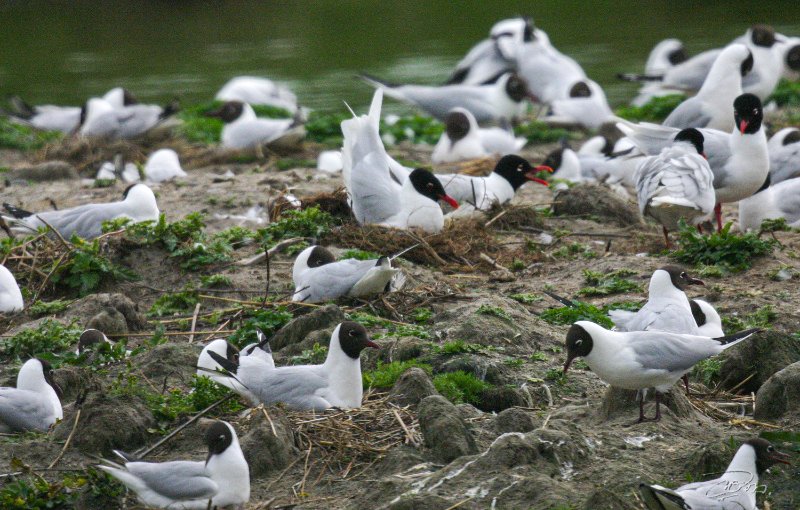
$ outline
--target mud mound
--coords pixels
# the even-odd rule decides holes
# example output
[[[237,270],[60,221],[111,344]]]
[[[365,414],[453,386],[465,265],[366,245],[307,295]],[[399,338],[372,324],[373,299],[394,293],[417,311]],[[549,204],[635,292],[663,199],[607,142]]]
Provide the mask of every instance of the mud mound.
[[[559,192],[554,196],[553,213],[558,216],[595,216],[603,220],[608,220],[620,226],[637,225],[643,223],[636,205],[621,198],[607,188],[597,185],[582,184]]]

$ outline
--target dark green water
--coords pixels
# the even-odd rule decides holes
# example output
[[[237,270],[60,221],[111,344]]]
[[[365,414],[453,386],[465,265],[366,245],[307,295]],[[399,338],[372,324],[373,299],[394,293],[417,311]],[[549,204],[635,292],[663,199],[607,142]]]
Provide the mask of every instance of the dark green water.
[[[485,37],[494,21],[520,14],[530,14],[560,50],[572,56],[605,88],[612,103],[619,104],[633,96],[636,87],[616,81],[616,72],[641,70],[651,46],[665,37],[681,38],[693,53],[726,43],[756,21],[773,24],[782,33],[800,36],[800,1],[766,1],[664,2],[624,0],[603,2],[529,1],[317,1],[295,2],[236,1],[223,2],[177,1],[77,1],[70,2],[0,1],[0,96],[17,94],[35,103],[77,104],[116,85],[124,85],[145,101],[162,101],[177,96],[188,103],[209,99],[229,77],[244,74],[262,75],[287,83],[298,95],[302,104],[321,110],[339,110],[345,100],[354,105],[366,104],[372,90],[352,76],[362,70],[393,80],[436,83],[445,79],[454,65],[473,44]]]

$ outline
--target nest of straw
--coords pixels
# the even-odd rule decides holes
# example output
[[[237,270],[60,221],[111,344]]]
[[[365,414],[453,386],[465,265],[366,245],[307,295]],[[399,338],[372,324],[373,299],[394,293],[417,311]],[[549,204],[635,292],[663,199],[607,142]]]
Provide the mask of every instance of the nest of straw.
[[[53,275],[63,262],[68,261],[70,255],[74,250],[74,246],[60,236],[48,231],[26,240],[22,244],[15,246],[5,253],[0,262],[14,274],[19,284],[25,286],[32,297],[31,303],[46,289]]]
[[[415,245],[419,246],[404,254],[403,258],[415,263],[456,270],[469,271],[477,265],[486,264],[484,255],[501,264],[508,264],[517,259],[535,263],[541,254],[525,251],[524,244],[504,245],[487,225],[484,219],[480,218],[465,218],[447,224],[443,230],[436,234],[429,234],[407,230],[402,230],[372,225],[360,225],[356,223],[347,223],[334,229],[321,240],[325,244],[332,244],[347,248],[354,248],[389,255],[401,252]]]
[[[362,408],[329,410],[322,413],[303,411],[288,412],[287,417],[291,423],[300,448],[306,451],[316,451],[317,455],[321,454],[323,462],[337,464],[340,469],[347,469],[354,464],[374,462],[384,456],[390,449],[403,444],[418,446],[422,444],[422,438],[417,417],[406,407],[400,407],[388,401],[388,395],[371,393],[366,396]]]

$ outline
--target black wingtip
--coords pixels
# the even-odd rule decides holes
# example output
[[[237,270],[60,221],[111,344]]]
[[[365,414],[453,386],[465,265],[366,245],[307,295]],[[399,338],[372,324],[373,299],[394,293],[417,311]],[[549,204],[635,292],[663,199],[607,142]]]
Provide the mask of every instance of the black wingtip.
[[[7,203],[3,203],[3,208],[10,214],[15,218],[19,219],[23,219],[29,217],[34,214],[30,212]]]
[[[570,308],[575,308],[575,305],[573,301],[563,297],[557,295],[551,292],[545,290],[544,293],[553,299],[564,305]]]
[[[163,120],[179,112],[180,110],[180,104],[179,99],[175,98],[168,104],[163,107],[162,111],[159,115],[159,119]]]
[[[269,345],[269,339],[260,329],[256,329],[256,331],[258,342],[257,346],[261,349],[267,353],[272,354],[270,343]]]
[[[623,81],[633,82],[654,81],[663,81],[663,76],[651,75],[644,75],[632,73],[618,73],[617,78]]]
[[[761,332],[763,328],[750,328],[752,329],[745,330],[729,335],[721,337],[714,338],[714,340],[719,341],[723,345],[729,344],[748,337],[754,334]]]
[[[233,362],[222,356],[213,351],[209,350],[208,353],[211,357],[215,361],[225,370],[230,373],[223,375],[228,375],[235,374],[237,370],[238,366]]]

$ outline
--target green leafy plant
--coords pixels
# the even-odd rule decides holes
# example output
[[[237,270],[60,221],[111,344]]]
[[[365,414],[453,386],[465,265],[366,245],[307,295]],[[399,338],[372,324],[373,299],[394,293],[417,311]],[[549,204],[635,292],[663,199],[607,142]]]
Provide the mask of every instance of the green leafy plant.
[[[348,319],[359,323],[368,328],[382,328],[387,330],[386,333],[376,333],[372,335],[374,339],[378,339],[390,337],[399,337],[410,336],[425,340],[432,338],[432,334],[427,329],[417,325],[397,323],[369,314],[362,312],[355,312],[348,314]]]
[[[370,251],[366,251],[357,249],[348,249],[341,254],[340,260],[348,259],[367,260],[377,259],[381,257],[381,255]]]
[[[60,481],[49,482],[40,476],[30,477],[31,478],[18,479],[6,482],[0,490],[0,508],[7,510],[67,509],[73,507],[80,493],[79,489],[85,485],[86,481],[78,477],[66,477]]]
[[[472,343],[468,343],[461,340],[455,340],[447,342],[440,346],[437,346],[434,350],[439,353],[447,355],[452,355],[462,353],[477,353],[486,352],[490,349],[482,344]]]
[[[556,368],[552,368],[547,371],[545,375],[545,380],[551,381],[557,384],[562,385],[566,384],[567,380],[567,374],[564,373],[562,369]]]
[[[265,335],[269,336],[273,334],[291,320],[293,316],[285,307],[280,306],[262,309],[248,309],[245,313],[246,319],[240,328],[234,333],[228,337],[228,341],[239,347],[243,347],[256,339],[255,329],[260,329]]]
[[[73,301],[57,299],[49,302],[42,301],[38,301],[29,306],[28,310],[32,315],[36,316],[57,314],[67,309],[67,308]]]
[[[46,144],[60,139],[64,135],[55,131],[42,131],[20,123],[12,121],[7,117],[0,117],[0,148],[14,149],[26,151],[38,149],[42,147]]]
[[[783,231],[791,231],[792,229],[787,223],[785,218],[778,218],[776,219],[767,219],[763,220],[759,229],[759,233],[771,233]]]
[[[169,293],[161,295],[154,303],[149,310],[148,315],[154,317],[160,317],[183,313],[191,312],[199,301],[198,292],[193,289],[189,288],[177,293]]]
[[[328,352],[328,348],[315,342],[311,349],[304,350],[301,354],[289,357],[288,365],[294,365],[322,364],[326,359]]]
[[[462,371],[454,371],[456,372],[441,373],[436,375],[433,380],[434,387],[443,396],[455,404],[462,403],[479,404],[481,400],[481,394],[492,386],[490,384],[477,378],[473,374]]]
[[[380,131],[383,139],[388,141],[390,145],[406,140],[416,144],[425,144],[432,145],[436,144],[444,131],[444,125],[439,121],[429,116],[413,115],[401,117],[391,124],[382,119],[380,127]]]
[[[681,262],[696,265],[721,265],[733,272],[743,271],[750,267],[754,258],[766,255],[772,252],[776,244],[775,240],[762,240],[756,234],[748,233],[738,235],[731,232],[732,223],[727,223],[720,232],[715,232],[709,235],[699,234],[696,229],[685,224],[680,227],[678,243],[681,247],[673,252],[673,256]]]
[[[800,83],[792,81],[786,79],[782,79],[772,94],[767,100],[765,104],[773,100],[778,106],[800,106]]]
[[[697,363],[693,368],[692,373],[692,377],[701,380],[706,387],[711,387],[713,381],[718,380],[721,370],[723,362],[721,359],[715,358],[708,358]]]
[[[625,106],[621,107],[616,110],[616,115],[625,119],[632,121],[640,122],[644,121],[651,122],[660,123],[669,116],[669,115],[686,97],[681,94],[672,94],[652,98],[649,102],[642,106]]]
[[[625,278],[625,277],[636,273],[634,271],[623,269],[606,273],[598,272],[585,269],[583,273],[586,282],[588,286],[579,290],[579,294],[585,296],[603,296],[612,294],[637,291],[641,290],[639,285]]]
[[[187,392],[179,388],[172,388],[162,393],[145,392],[145,399],[154,416],[158,420],[162,422],[173,422],[180,417],[190,415],[200,411],[228,395],[230,390],[219,385],[206,376],[193,375],[191,383],[191,390]],[[238,411],[244,408],[234,398],[214,410],[218,415]]]
[[[276,166],[278,170],[283,171],[288,170],[294,168],[304,168],[315,169],[317,162],[314,160],[306,159],[282,158],[276,162]]]
[[[521,293],[519,294],[514,294],[508,297],[523,304],[530,304],[544,300],[541,296],[533,294],[527,293]]]
[[[362,374],[363,385],[365,389],[372,387],[376,389],[388,389],[392,387],[403,373],[410,368],[415,367],[423,370],[430,375],[432,372],[432,367],[428,364],[422,363],[416,360],[407,360],[405,361],[396,361],[389,363],[385,363],[378,361],[376,368],[373,370],[367,371]]]
[[[769,328],[772,322],[777,318],[777,314],[771,305],[764,305],[753,312],[742,316],[730,314],[726,314],[722,319],[724,329],[732,332],[739,331],[751,328]]]
[[[83,330],[76,326],[74,322],[66,325],[56,320],[50,319],[44,319],[36,328],[24,329],[12,337],[0,341],[0,356],[9,357],[26,358],[51,353],[57,353],[76,345]]]
[[[326,114],[318,112],[311,112],[305,125],[307,140],[316,142],[331,146],[341,146],[343,139],[340,126],[342,121],[353,117],[348,113]]]
[[[514,128],[515,135],[524,137],[528,139],[529,143],[551,143],[560,141],[563,139],[578,139],[580,135],[575,132],[562,128],[558,128],[552,127],[545,122],[537,121],[533,121],[519,125]]]
[[[205,287],[211,288],[224,287],[230,287],[233,283],[231,278],[225,275],[219,274],[214,274],[216,275],[201,276],[200,279],[201,284]]]
[[[412,320],[419,324],[423,324],[428,323],[432,320],[433,316],[433,311],[429,308],[415,308],[412,312]]]
[[[134,280],[138,279],[138,275],[128,268],[116,265],[100,253],[101,247],[98,239],[87,241],[73,235],[71,242],[74,248],[64,262],[56,267],[51,279],[54,284],[61,284],[78,291],[81,296],[91,293],[105,283]]]
[[[258,231],[257,235],[262,245],[266,248],[271,247],[284,239],[295,237],[306,237],[317,238],[329,232],[335,221],[331,215],[315,206],[300,210],[292,210],[284,212],[279,220]]]
[[[476,313],[486,315],[497,317],[508,321],[512,321],[512,318],[503,308],[484,304],[477,309]]]

